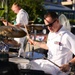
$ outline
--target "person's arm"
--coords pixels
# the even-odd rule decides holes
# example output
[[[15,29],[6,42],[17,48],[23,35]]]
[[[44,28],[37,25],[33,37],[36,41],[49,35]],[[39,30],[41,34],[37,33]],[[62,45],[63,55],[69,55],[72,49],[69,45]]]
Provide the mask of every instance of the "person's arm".
[[[48,48],[46,44],[44,43],[35,41],[29,38],[28,41],[32,44],[36,46],[40,46],[38,47],[48,50]]]
[[[68,48],[75,56],[75,35],[74,35],[70,33],[69,35],[66,35],[67,37],[65,41],[68,42],[66,44],[66,48]],[[70,59],[68,63],[64,64],[61,66],[60,67],[61,70],[65,72],[69,71],[69,69],[73,66],[71,65],[75,65],[75,57],[71,59],[71,61]]]
[[[14,25],[6,21],[2,21],[5,26],[14,26]]]
[[[75,66],[75,56],[73,59],[68,62],[70,63],[65,64],[61,66],[60,65],[60,70],[64,72],[66,72],[70,70],[70,67],[71,69],[74,64]]]
[[[75,65],[75,57],[71,60],[70,61],[71,63]]]
[[[3,24],[6,26],[18,27],[18,29],[21,25],[22,24],[13,25],[13,24],[6,21],[3,21]]]

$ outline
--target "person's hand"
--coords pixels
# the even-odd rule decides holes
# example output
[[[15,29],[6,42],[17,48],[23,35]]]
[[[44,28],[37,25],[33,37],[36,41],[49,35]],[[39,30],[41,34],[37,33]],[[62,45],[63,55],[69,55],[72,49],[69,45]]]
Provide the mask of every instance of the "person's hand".
[[[64,72],[66,72],[70,70],[70,68],[69,64],[65,64],[61,66],[60,65],[60,70]]]
[[[30,36],[28,35],[26,36],[29,41],[30,37]]]
[[[32,46],[33,44],[33,40],[29,38],[31,37],[28,35],[26,36],[28,41]]]
[[[34,41],[31,39],[29,39],[28,42],[32,45],[34,45]]]
[[[19,24],[14,26],[18,27],[16,28],[20,28],[21,25]]]
[[[7,26],[8,22],[6,21],[2,21],[5,26]]]

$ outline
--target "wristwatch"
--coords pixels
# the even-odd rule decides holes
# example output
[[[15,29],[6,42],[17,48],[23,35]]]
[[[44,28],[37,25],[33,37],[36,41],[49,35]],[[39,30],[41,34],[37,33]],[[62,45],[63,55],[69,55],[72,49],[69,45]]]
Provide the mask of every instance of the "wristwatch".
[[[69,66],[72,67],[73,67],[73,63],[69,62]]]

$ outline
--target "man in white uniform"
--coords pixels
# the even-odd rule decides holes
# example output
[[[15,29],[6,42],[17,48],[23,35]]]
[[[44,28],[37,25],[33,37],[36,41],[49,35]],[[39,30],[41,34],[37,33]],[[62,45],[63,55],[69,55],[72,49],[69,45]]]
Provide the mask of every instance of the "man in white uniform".
[[[21,6],[16,2],[14,3],[13,4],[11,8],[13,12],[17,14],[16,19],[16,23],[17,24],[13,25],[12,24],[8,22],[8,23],[4,21],[2,22],[6,25],[5,26],[13,26],[14,27],[15,26],[24,30],[25,31],[24,25],[27,25],[28,23],[28,19],[29,17],[27,12],[21,8]],[[20,54],[24,52],[24,41],[26,37],[21,37],[23,38],[13,38],[20,44],[21,44],[19,51],[19,57],[20,55]],[[8,24],[9,25],[7,25],[7,24]],[[23,28],[22,29],[22,27],[23,27]]]
[[[46,73],[54,75],[68,75],[70,68],[70,66],[69,61],[71,64],[71,60],[74,53],[75,55],[75,35],[74,35],[69,31],[65,29],[61,24],[60,26],[60,23],[58,19],[58,15],[54,12],[47,12],[49,13],[45,14],[44,19],[45,24],[49,31],[50,31],[48,35],[47,44],[45,44],[38,42],[34,41],[28,37],[29,42],[34,45],[36,45],[47,50],[48,50],[48,55],[47,59],[39,59],[33,60],[29,63],[30,67],[30,69],[41,70],[42,70]],[[59,66],[54,65],[57,64]],[[55,64],[51,63],[54,62]],[[50,62],[51,60],[52,62]]]

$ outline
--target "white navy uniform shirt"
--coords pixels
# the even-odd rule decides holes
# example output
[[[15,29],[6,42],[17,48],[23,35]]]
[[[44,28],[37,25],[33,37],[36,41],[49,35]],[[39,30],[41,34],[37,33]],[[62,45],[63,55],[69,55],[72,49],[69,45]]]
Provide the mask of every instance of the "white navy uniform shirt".
[[[28,14],[25,10],[21,9],[20,10],[16,17],[16,24],[20,24],[19,23],[22,25],[27,25],[28,24],[28,20],[29,18]]]
[[[59,31],[55,33],[50,33],[52,32],[49,33],[47,41],[47,45],[49,49],[48,52],[48,59],[52,60],[54,62],[60,66],[63,64],[68,63],[72,58],[73,54],[75,54],[75,35],[73,35],[73,34],[62,27]]]
[[[25,10],[21,9],[20,10],[16,17],[16,25],[19,24],[23,25],[23,26],[28,24],[28,20],[29,18],[28,14]],[[23,38],[14,38],[14,40],[16,40],[19,44],[20,42],[21,46],[19,50],[19,55],[20,55],[22,51],[23,54],[24,50],[24,46],[23,48],[24,44],[24,41],[26,37],[21,37]],[[19,27],[22,29],[25,31],[26,31],[25,28]]]

